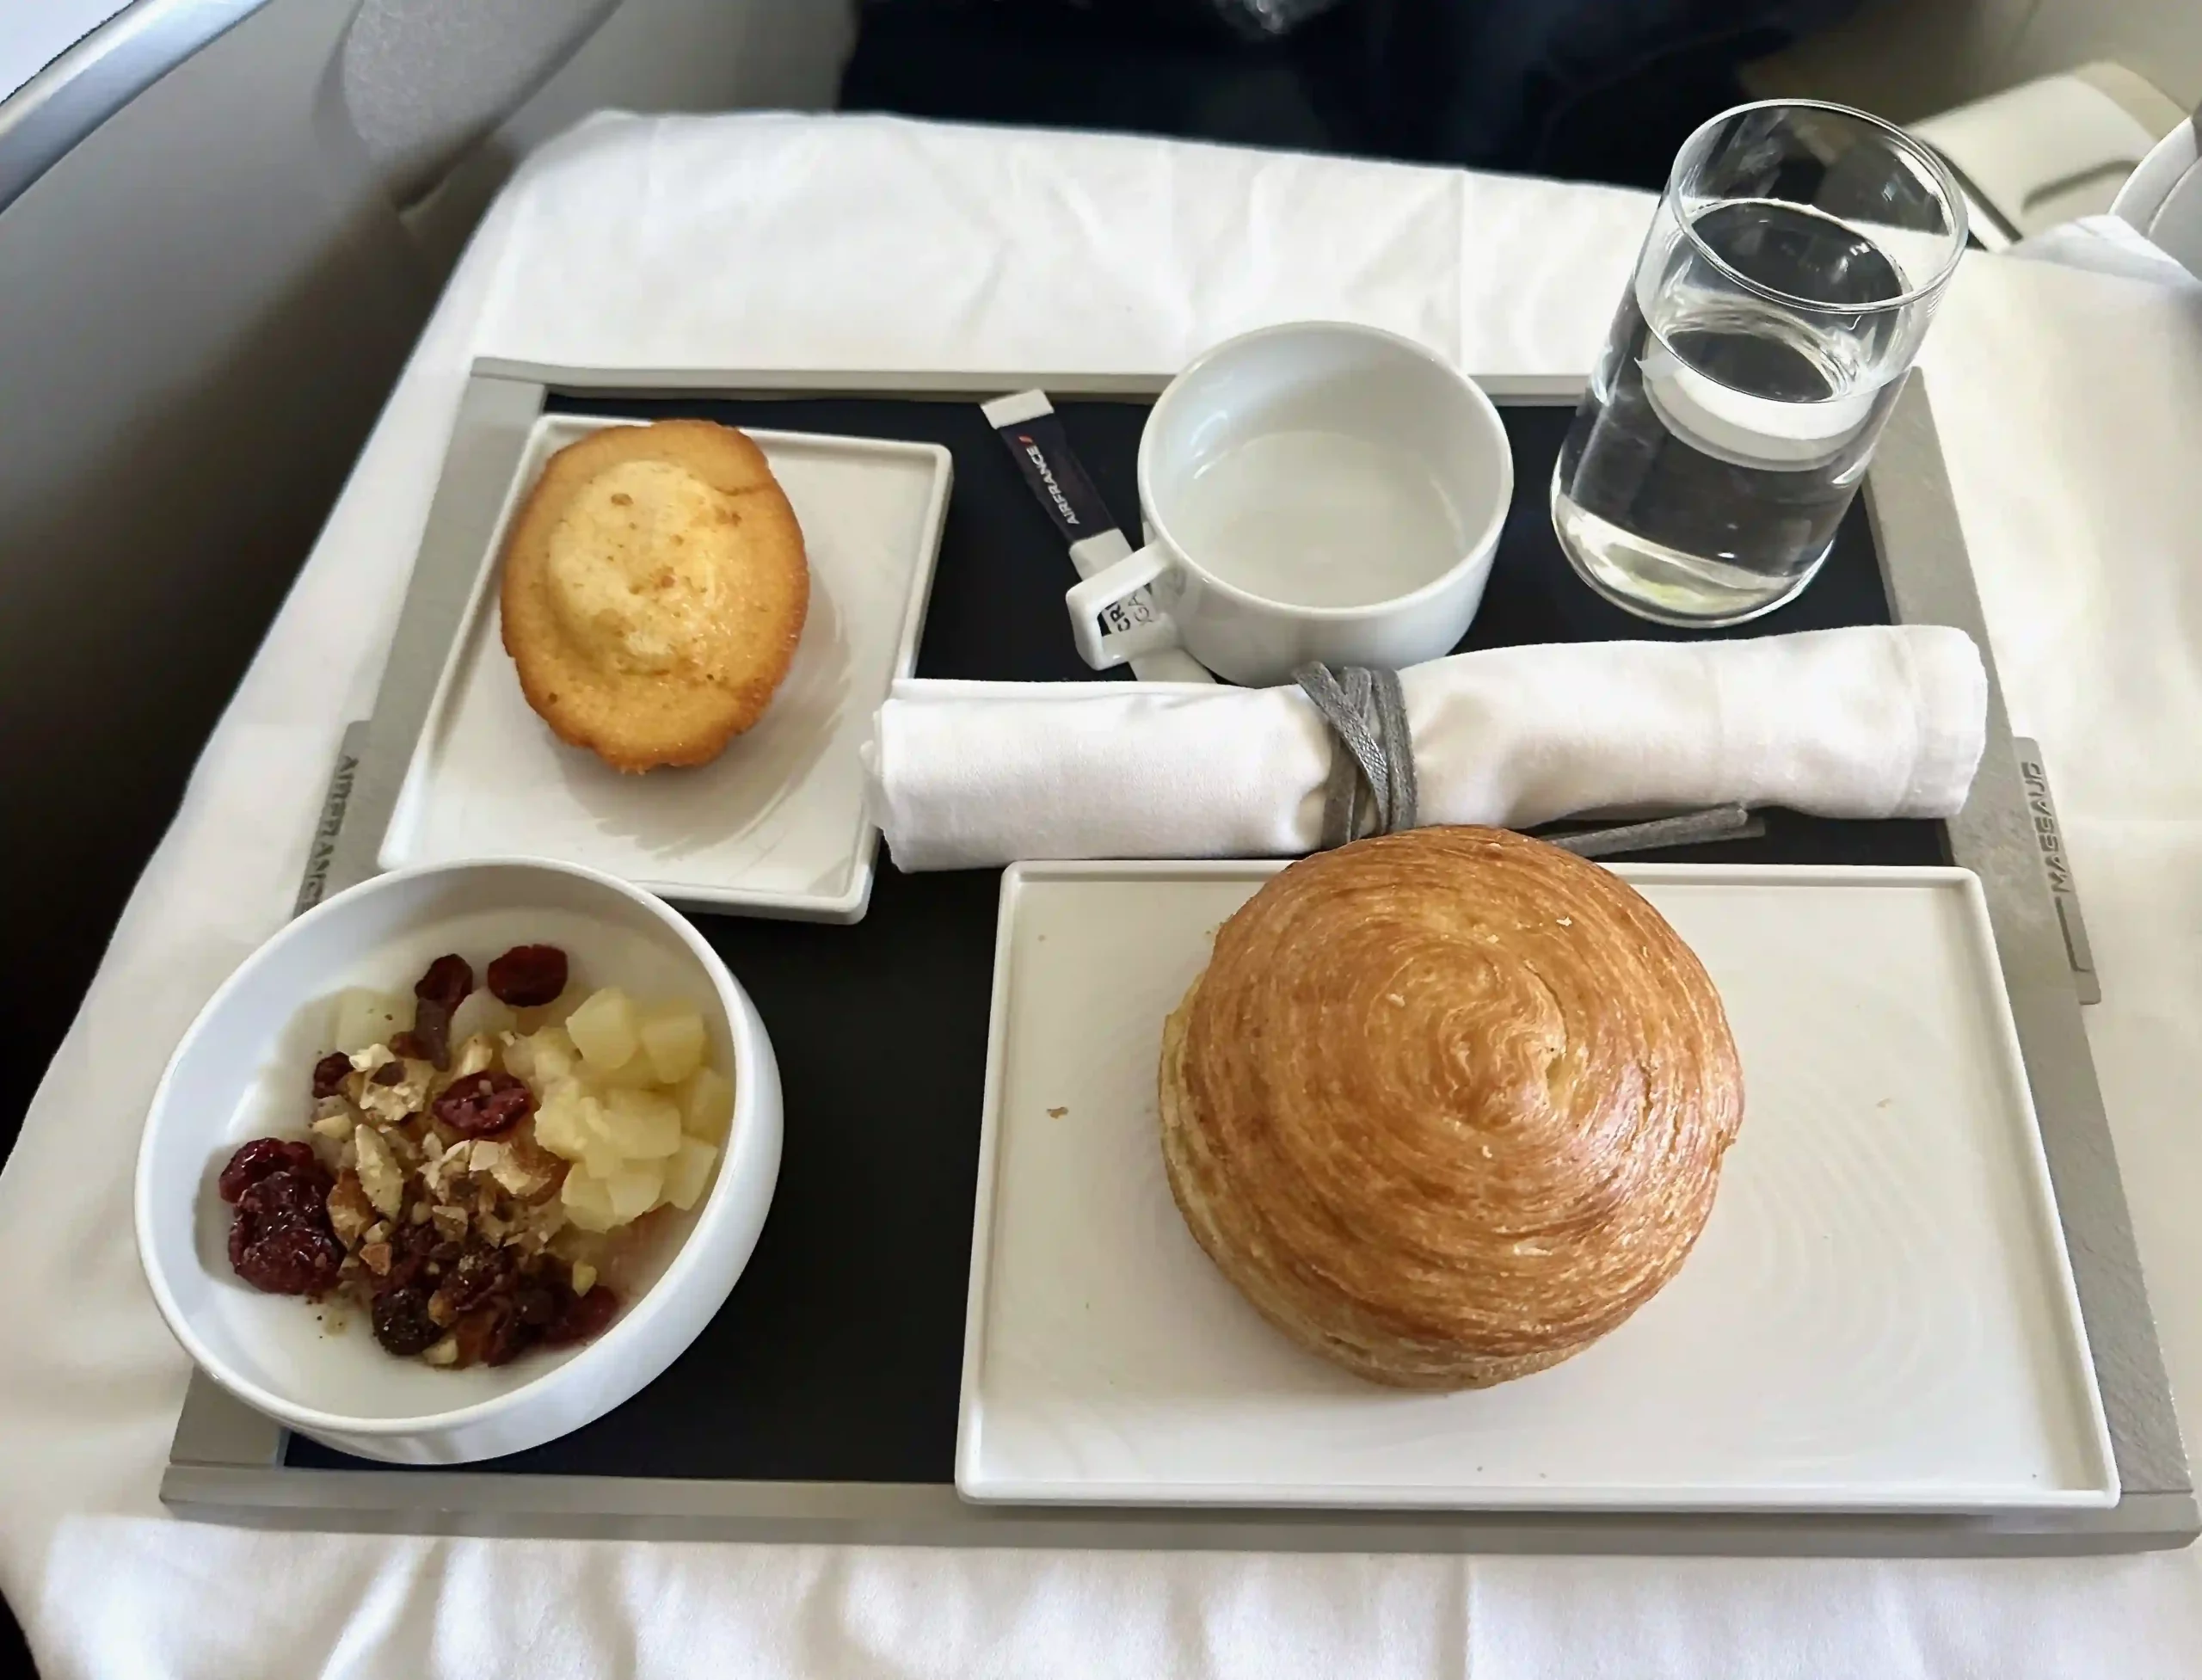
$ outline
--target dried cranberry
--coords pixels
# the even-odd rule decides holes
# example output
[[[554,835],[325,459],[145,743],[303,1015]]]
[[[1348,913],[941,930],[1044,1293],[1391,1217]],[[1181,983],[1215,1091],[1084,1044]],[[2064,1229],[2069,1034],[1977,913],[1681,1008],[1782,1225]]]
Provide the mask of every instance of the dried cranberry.
[[[450,1066],[450,1028],[455,1011],[474,988],[474,975],[463,957],[448,953],[432,963],[415,986],[416,1009],[414,1028],[392,1038],[391,1048],[399,1055],[428,1061],[440,1071]]]
[[[585,1295],[568,1297],[556,1321],[547,1330],[542,1338],[546,1345],[559,1346],[588,1340],[602,1332],[616,1314],[620,1304],[617,1293],[600,1283]]]
[[[271,1174],[286,1170],[320,1172],[319,1166],[310,1146],[299,1142],[263,1138],[248,1142],[236,1151],[218,1178],[218,1191],[225,1203],[236,1203],[249,1187]]]
[[[498,1366],[510,1362],[539,1340],[541,1332],[523,1320],[507,1305],[497,1312],[491,1333],[483,1355],[483,1363],[491,1366]]]
[[[376,1340],[391,1353],[402,1357],[416,1356],[441,1338],[443,1331],[428,1314],[427,1292],[414,1285],[383,1289],[373,1299],[371,1315]]]
[[[421,1002],[439,1006],[447,1015],[454,1012],[476,987],[471,969],[464,958],[455,954],[447,954],[434,960],[415,987],[415,996]]]
[[[454,1312],[464,1313],[501,1295],[508,1295],[516,1277],[516,1258],[507,1249],[485,1243],[473,1243],[459,1257],[443,1292]]]
[[[265,1292],[289,1295],[319,1294],[334,1285],[345,1252],[325,1222],[318,1228],[300,1219],[255,1226],[249,1215],[241,1210],[232,1226],[230,1253],[233,1267],[243,1280]]]
[[[450,1034],[452,1017],[438,1005],[425,1001],[417,1004],[415,1028],[395,1035],[390,1042],[391,1049],[398,1055],[410,1059],[427,1061],[440,1071],[449,1067],[451,1052]]]
[[[526,1086],[509,1074],[488,1069],[454,1081],[433,1105],[436,1120],[467,1138],[491,1136],[511,1129],[533,1111],[536,1101]]]
[[[501,1365],[510,1362],[536,1340],[536,1332],[520,1321],[507,1304],[483,1307],[462,1315],[452,1328],[458,1346],[457,1363],[464,1367],[476,1364]]]
[[[311,1159],[303,1168],[286,1167],[268,1174],[246,1187],[237,1201],[238,1215],[268,1226],[302,1221],[308,1223],[327,1222],[326,1199],[333,1185],[327,1173]]]
[[[240,1148],[221,1174],[218,1187],[223,1197],[236,1206],[228,1242],[232,1269],[246,1282],[269,1293],[318,1294],[333,1286],[345,1252],[334,1234],[326,1203],[333,1182],[305,1143],[262,1138]]]
[[[341,1052],[332,1052],[316,1063],[312,1074],[311,1094],[318,1100],[340,1094],[343,1080],[352,1070],[350,1058]]]
[[[546,1328],[558,1317],[562,1306],[560,1296],[550,1289],[538,1286],[530,1286],[520,1289],[514,1296],[514,1308],[521,1322],[538,1329]]]
[[[400,1288],[412,1284],[423,1271],[438,1240],[432,1226],[407,1224],[399,1228],[392,1238],[393,1259],[385,1277],[385,1288]]]
[[[545,944],[514,946],[490,963],[487,971],[487,985],[493,996],[514,1009],[550,1004],[564,991],[569,974],[569,957],[561,948]]]

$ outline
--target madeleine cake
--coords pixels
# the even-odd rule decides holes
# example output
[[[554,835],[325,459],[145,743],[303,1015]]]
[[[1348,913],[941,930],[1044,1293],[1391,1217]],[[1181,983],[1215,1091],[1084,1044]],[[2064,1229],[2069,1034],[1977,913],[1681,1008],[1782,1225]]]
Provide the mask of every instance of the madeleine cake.
[[[809,602],[809,575],[801,529],[760,447],[741,432],[706,421],[685,419],[604,428],[557,452],[514,520],[501,557],[501,631],[528,703],[563,741],[591,749],[622,772],[707,762],[760,720],[787,674],[803,630]]]

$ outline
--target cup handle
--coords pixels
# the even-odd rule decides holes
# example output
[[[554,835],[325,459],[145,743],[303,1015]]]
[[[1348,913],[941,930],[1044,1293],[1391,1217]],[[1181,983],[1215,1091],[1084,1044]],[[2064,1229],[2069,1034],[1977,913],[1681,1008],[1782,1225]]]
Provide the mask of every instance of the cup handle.
[[[1157,545],[1149,545],[1127,556],[1067,591],[1066,601],[1078,650],[1087,664],[1097,671],[1111,668],[1137,656],[1179,646],[1181,641],[1175,620],[1146,593],[1148,586],[1172,569],[1171,557]],[[1119,627],[1104,631],[1103,619]]]

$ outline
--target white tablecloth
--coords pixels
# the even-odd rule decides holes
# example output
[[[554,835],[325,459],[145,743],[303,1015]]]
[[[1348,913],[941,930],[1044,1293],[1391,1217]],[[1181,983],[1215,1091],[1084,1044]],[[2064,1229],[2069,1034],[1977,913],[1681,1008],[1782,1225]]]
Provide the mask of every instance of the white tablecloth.
[[[1414,335],[1477,371],[1580,371],[1598,342],[1647,214],[1644,199],[1615,191],[1129,139],[924,127],[880,120],[747,118],[599,121],[553,146],[509,190],[457,276],[281,616],[216,735],[32,1111],[0,1195],[0,1579],[50,1676],[550,1676],[621,1674],[1374,1677],[2190,1675],[2202,1669],[2202,1574],[2193,1556],[1977,1563],[1283,1558],[406,1540],[262,1535],[172,1522],[156,1488],[187,1370],[143,1289],[129,1233],[128,1174],[144,1109],[166,1052],[213,986],[285,917],[340,725],[367,710],[468,360],[476,353],[630,366],[1166,369],[1224,333],[1295,315],[1347,316]],[[2088,1018],[2169,1357],[2192,1433],[2202,1421],[2202,1226],[2189,1215],[2202,1175],[2202,307],[2192,294],[2042,264],[1971,258],[1933,335],[1931,384],[2002,672],[2021,726],[2040,738],[2057,782],[2107,995]]]

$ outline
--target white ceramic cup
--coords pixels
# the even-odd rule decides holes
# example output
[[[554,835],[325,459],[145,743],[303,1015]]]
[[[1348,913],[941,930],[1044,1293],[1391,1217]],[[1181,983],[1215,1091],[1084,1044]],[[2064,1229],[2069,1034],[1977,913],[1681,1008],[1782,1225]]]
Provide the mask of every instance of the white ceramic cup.
[[[1389,332],[1341,323],[1297,323],[1261,329],[1211,348],[1171,382],[1153,409],[1141,438],[1136,475],[1147,545],[1067,592],[1067,603],[1079,653],[1097,670],[1143,654],[1180,647],[1222,678],[1249,686],[1282,684],[1306,661],[1401,668],[1449,653],[1479,608],[1514,485],[1510,446],[1496,408],[1473,383],[1425,348]]]

